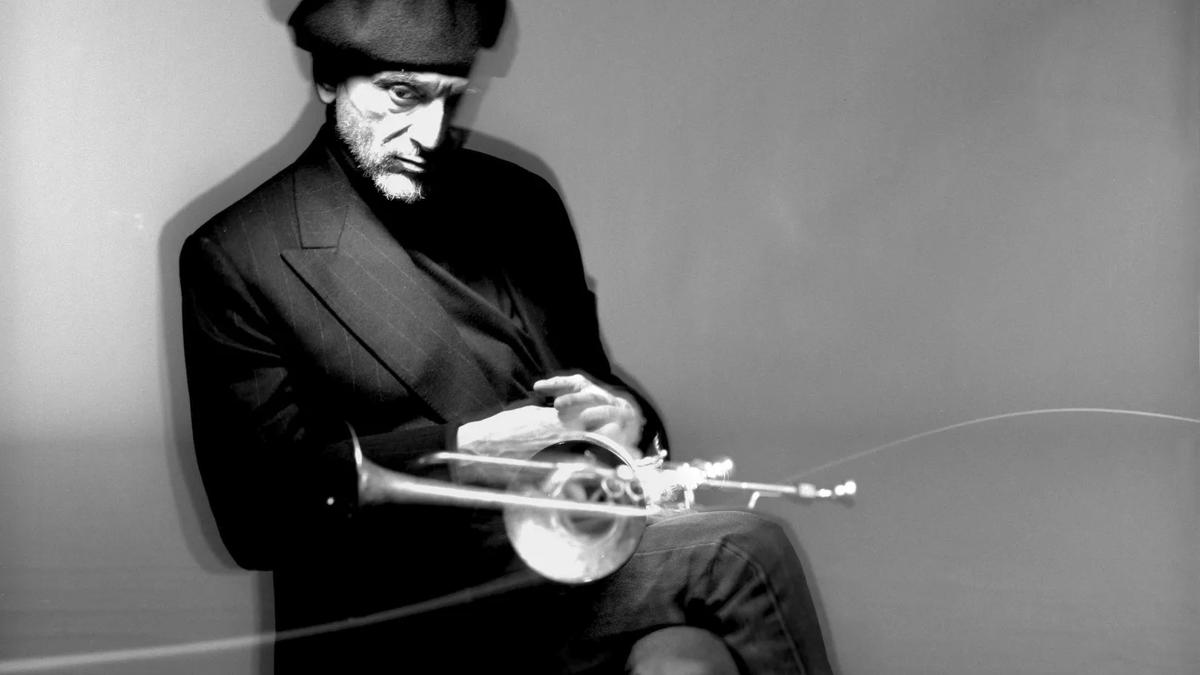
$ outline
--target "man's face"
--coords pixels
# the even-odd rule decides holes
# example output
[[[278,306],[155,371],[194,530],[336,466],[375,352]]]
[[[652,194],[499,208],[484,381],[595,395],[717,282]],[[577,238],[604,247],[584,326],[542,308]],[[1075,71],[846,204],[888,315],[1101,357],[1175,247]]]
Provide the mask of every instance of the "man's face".
[[[328,103],[334,99],[337,130],[362,172],[386,198],[414,202],[422,198],[424,181],[432,154],[442,143],[457,101],[469,84],[465,78],[429,72],[383,71],[373,75],[351,77],[333,89],[322,89],[322,99]]]

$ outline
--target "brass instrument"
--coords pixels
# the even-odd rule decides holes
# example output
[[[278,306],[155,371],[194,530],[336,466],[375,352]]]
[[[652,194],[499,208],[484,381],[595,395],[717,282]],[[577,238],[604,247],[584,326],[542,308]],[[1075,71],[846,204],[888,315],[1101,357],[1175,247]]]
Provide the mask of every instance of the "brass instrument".
[[[665,452],[637,460],[629,450],[606,437],[579,431],[548,445],[527,458],[482,455],[458,452],[435,452],[420,459],[425,464],[443,463],[462,469],[467,467],[475,480],[504,485],[504,489],[470,486],[423,478],[386,469],[365,459],[352,429],[359,480],[359,496],[364,503],[425,503],[503,508],[507,534],[514,549],[530,567],[547,578],[569,584],[587,583],[604,577],[621,567],[635,551],[648,521],[693,510],[696,490],[700,488],[750,491],[748,507],[753,509],[760,497],[788,497],[802,501],[852,499],[858,486],[851,480],[831,488],[818,488],[809,483],[781,484],[730,481],[734,463],[728,458],[714,462],[674,463],[665,461]]]

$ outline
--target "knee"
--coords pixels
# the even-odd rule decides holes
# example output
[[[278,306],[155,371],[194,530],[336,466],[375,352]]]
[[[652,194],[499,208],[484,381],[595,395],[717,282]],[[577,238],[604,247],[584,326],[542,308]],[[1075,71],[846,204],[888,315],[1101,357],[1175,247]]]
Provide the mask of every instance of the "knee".
[[[626,673],[634,675],[737,675],[739,671],[730,651],[722,640],[709,631],[691,626],[673,626],[655,631],[637,641],[632,648],[626,664]]]
[[[716,529],[722,542],[736,547],[751,557],[764,563],[778,559],[792,559],[795,555],[795,551],[785,526],[775,519],[755,513],[732,511],[719,513],[719,525]]]

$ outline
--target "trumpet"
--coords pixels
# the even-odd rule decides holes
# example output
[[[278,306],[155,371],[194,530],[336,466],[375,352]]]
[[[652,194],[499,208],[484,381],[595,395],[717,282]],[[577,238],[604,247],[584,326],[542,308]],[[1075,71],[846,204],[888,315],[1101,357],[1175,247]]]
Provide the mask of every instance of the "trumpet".
[[[850,500],[857,492],[855,481],[847,481],[832,488],[819,488],[809,483],[781,484],[732,481],[733,463],[730,459],[681,463],[666,462],[665,451],[640,459],[619,443],[591,432],[576,432],[547,445],[526,459],[449,451],[434,452],[419,459],[421,464],[445,464],[465,470],[476,480],[503,485],[503,489],[465,485],[423,478],[387,469],[364,458],[356,436],[351,431],[359,480],[359,493],[362,503],[420,503],[502,508],[506,532],[515,551],[530,568],[549,579],[568,584],[584,584],[616,572],[633,554],[648,522],[695,509],[695,492],[702,488],[750,492],[748,507],[753,509],[761,497],[786,497],[801,501]]]

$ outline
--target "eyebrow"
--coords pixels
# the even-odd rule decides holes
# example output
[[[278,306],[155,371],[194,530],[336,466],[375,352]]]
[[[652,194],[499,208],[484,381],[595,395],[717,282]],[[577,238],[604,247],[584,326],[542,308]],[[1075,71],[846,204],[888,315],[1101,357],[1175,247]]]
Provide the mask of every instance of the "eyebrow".
[[[435,95],[440,95],[461,93],[467,90],[469,83],[466,79],[458,78],[431,81],[420,78],[414,73],[407,71],[387,71],[375,75],[370,79],[376,86],[385,87],[403,84],[433,89]]]

